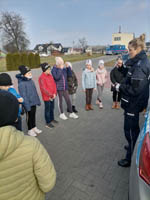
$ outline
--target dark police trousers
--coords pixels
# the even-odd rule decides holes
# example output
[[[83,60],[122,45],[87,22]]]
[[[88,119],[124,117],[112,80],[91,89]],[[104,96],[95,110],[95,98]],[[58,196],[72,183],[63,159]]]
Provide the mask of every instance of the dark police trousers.
[[[131,161],[131,157],[133,152],[136,141],[138,137],[140,131],[139,124],[139,113],[135,114],[125,112],[124,115],[124,130],[125,136],[128,142],[129,146],[129,147],[126,154],[126,159],[130,161]]]

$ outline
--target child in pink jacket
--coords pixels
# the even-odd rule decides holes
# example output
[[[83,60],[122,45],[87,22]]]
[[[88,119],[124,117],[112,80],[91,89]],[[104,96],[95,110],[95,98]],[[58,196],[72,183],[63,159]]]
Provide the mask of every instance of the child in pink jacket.
[[[101,109],[103,108],[102,100],[102,96],[104,88],[104,84],[106,83],[107,79],[107,72],[104,66],[104,62],[103,60],[99,60],[99,64],[97,69],[96,72],[97,88],[98,94],[96,104],[98,104]]]

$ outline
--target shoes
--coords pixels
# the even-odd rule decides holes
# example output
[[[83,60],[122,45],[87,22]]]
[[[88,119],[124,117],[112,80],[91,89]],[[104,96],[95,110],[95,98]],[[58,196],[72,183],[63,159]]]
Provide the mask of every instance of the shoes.
[[[68,119],[64,113],[61,113],[59,116],[61,119],[66,120]]]
[[[59,122],[55,120],[52,120],[51,123],[58,124]]]
[[[112,109],[115,109],[116,107],[116,102],[113,102],[112,107]]]
[[[78,113],[78,111],[77,111],[75,106],[73,104],[72,109],[72,110],[74,113]]]
[[[89,104],[88,108],[89,106],[89,110],[94,110],[91,104]]]
[[[124,145],[124,149],[127,150],[129,149],[129,146],[128,145]]]
[[[51,128],[50,129],[54,128],[54,125],[50,123],[48,125],[47,123],[45,127],[47,128]]]
[[[100,103],[100,102],[97,98],[96,103],[98,106]]]
[[[103,105],[101,101],[99,104],[99,108],[102,109],[103,109]]]
[[[122,159],[118,161],[118,165],[122,167],[130,167],[131,163],[132,162],[126,159]]]
[[[28,135],[31,136],[36,137],[37,135],[34,131],[33,129],[32,129],[28,131]]]
[[[78,117],[78,115],[77,115],[73,112],[74,113],[70,113],[69,117],[75,119],[79,118]]]
[[[42,133],[42,130],[41,130],[36,127],[35,128],[34,126],[33,131],[38,134]]]
[[[87,111],[91,110],[89,109],[89,105],[87,104],[86,104],[85,109]]]
[[[120,103],[118,102],[116,102],[116,109],[120,109]]]

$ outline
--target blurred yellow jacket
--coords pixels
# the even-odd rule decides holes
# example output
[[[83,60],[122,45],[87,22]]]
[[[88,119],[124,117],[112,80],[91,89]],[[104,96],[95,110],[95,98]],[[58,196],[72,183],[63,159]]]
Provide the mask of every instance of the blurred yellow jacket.
[[[56,179],[56,174],[54,166],[47,152],[41,143],[37,139],[30,136],[26,136],[21,132],[17,130],[11,126],[0,127],[0,200],[45,200],[45,193],[49,191],[54,187]]]

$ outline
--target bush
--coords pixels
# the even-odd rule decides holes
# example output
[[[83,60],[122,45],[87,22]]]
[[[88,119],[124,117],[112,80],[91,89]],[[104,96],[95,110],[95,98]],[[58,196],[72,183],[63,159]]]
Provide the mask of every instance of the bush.
[[[34,68],[38,68],[40,65],[40,58],[39,54],[35,54],[35,55],[32,53],[29,54],[25,53],[13,53],[15,54],[8,53],[6,57],[6,62],[7,70],[10,71],[14,70],[18,70],[18,66],[23,65],[30,67],[31,69]]]
[[[18,66],[20,66],[22,64],[21,59],[21,54],[17,53],[13,54],[13,70],[18,70]]]
[[[35,68],[36,67],[35,56],[33,53],[31,53],[28,55],[29,67],[31,68]]]
[[[40,58],[39,54],[38,54],[33,55],[35,56],[35,68],[38,68],[40,66],[41,62],[40,63]]]
[[[29,66],[28,54],[26,53],[22,53],[21,56],[21,65]]]
[[[9,52],[6,56],[6,67],[8,71],[11,71],[12,70],[13,62],[13,55],[10,53]]]

